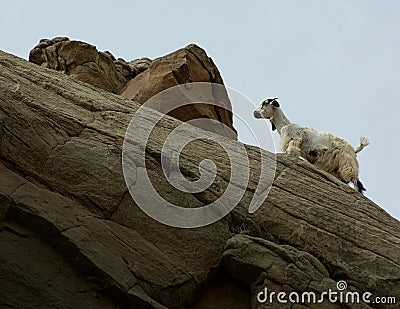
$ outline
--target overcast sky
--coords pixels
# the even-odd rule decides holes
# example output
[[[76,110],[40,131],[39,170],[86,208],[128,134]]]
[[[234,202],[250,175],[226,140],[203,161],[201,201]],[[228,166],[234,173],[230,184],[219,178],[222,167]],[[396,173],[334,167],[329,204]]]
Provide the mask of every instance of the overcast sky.
[[[366,195],[395,217],[400,218],[400,208],[397,193],[399,181],[397,159],[400,152],[400,147],[397,143],[400,124],[398,120],[400,95],[400,1],[336,0],[246,1],[66,1],[3,1],[0,17],[0,49],[25,58],[40,39],[62,36],[91,43],[101,50],[110,50],[115,56],[130,60],[145,56],[152,58],[161,56],[193,42],[204,48],[218,66],[226,85],[240,92],[257,104],[263,99],[269,97],[279,97],[283,110],[292,122],[330,132],[347,140],[356,147],[361,136],[367,136],[372,144],[358,155],[360,166],[360,178],[367,189]],[[247,132],[238,124],[240,139],[249,143]],[[246,113],[249,107],[237,106],[232,106],[236,113]]]

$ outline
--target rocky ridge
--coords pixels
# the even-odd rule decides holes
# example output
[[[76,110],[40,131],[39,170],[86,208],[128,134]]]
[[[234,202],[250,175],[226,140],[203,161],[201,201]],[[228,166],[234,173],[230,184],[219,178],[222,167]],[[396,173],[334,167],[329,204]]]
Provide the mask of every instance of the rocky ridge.
[[[92,87],[63,73],[38,66],[0,51],[0,240],[3,249],[0,253],[0,307],[75,308],[85,306],[100,308],[371,308],[399,308],[399,305],[355,304],[283,304],[257,303],[257,295],[265,287],[274,292],[321,292],[336,288],[337,281],[346,280],[348,291],[400,298],[400,224],[373,202],[305,162],[282,155],[277,155],[277,170],[272,188],[262,207],[253,214],[248,214],[247,209],[258,182],[260,171],[260,158],[275,160],[274,155],[254,147],[246,146],[250,162],[250,177],[245,194],[236,208],[225,218],[205,227],[194,229],[178,229],[161,224],[144,214],[131,198],[125,184],[121,164],[122,143],[127,125],[140,105],[100,87]],[[199,173],[197,162],[207,158],[214,158],[219,169],[215,182],[205,193],[189,194],[175,190],[171,191],[160,168],[160,154],[164,136],[180,124],[179,120],[166,116],[158,124],[147,145],[146,164],[161,193],[181,207],[206,206],[222,193],[229,182],[230,168],[229,159],[221,153],[221,147],[204,139],[196,141],[182,152],[182,172],[195,180]],[[214,137],[234,149],[240,143],[222,136]],[[145,74],[151,65],[141,73],[140,83],[146,86],[148,78]],[[201,129],[187,127],[187,134],[198,135]]]
[[[115,94],[119,94],[140,104],[144,104],[150,98],[164,90],[177,85],[194,82],[207,82],[219,84],[223,84],[222,78],[212,59],[208,57],[204,50],[193,44],[162,57],[152,60],[145,58],[136,59],[128,62],[121,58],[116,59],[110,52],[99,52],[96,47],[84,42],[70,40],[66,37],[57,37],[53,39],[44,39],[32,49],[29,55],[29,61],[43,67],[63,72],[79,80]],[[202,128],[237,140],[236,130],[234,129],[230,102],[226,92],[216,95],[215,100],[221,103],[215,106],[200,104],[187,105],[174,110],[168,114],[182,121],[201,118],[212,119],[218,121],[220,125],[209,125]]]

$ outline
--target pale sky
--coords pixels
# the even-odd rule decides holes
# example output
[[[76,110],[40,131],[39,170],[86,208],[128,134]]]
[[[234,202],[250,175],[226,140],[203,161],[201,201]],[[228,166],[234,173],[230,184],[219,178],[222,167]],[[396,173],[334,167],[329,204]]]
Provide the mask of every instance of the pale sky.
[[[398,139],[400,123],[397,119],[400,109],[400,2],[395,0],[372,1],[368,0],[216,1],[95,1],[17,1],[3,1],[0,13],[0,49],[27,59],[30,50],[43,38],[63,36],[93,44],[101,51],[110,50],[114,56],[130,60],[141,57],[156,58],[194,42],[204,48],[217,65],[223,77],[225,84],[246,96],[256,104],[268,97],[279,97],[282,108],[292,122],[330,132],[347,140],[356,147],[361,136],[368,137],[371,144],[359,154],[360,178],[367,190],[365,195],[394,216],[400,218],[399,200],[397,190],[399,169],[396,162],[400,149],[393,141]],[[251,143],[248,133],[238,124],[240,140]],[[233,104],[234,113],[246,113],[249,108]],[[275,141],[280,140],[274,132]]]

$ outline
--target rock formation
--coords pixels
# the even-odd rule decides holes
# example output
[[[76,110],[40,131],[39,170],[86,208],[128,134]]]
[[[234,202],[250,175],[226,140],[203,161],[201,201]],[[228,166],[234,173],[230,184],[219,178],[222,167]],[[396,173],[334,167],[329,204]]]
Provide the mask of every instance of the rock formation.
[[[61,71],[77,79],[102,89],[115,93],[119,93],[126,83],[132,72],[129,66],[122,62],[117,62],[110,52],[98,52],[95,46],[79,41],[71,41],[65,37],[58,37],[53,39],[42,39],[38,45],[29,53],[29,61],[44,67],[56,70]]]
[[[138,59],[128,62],[121,58],[117,59],[109,52],[98,52],[96,47],[87,43],[78,41],[72,41],[65,37],[59,37],[52,39],[44,39],[30,51],[29,61],[44,67],[63,72],[77,79],[112,93],[119,94],[140,104],[144,104],[150,98],[161,91],[177,85],[193,82],[209,82],[219,84],[223,84],[222,78],[217,68],[213,62],[201,48],[193,44],[153,61],[147,58]],[[205,104],[188,105],[177,108],[168,114],[182,121],[200,118],[214,119],[222,125],[209,125],[202,128],[237,140],[236,130],[234,129],[230,102],[226,93],[217,93],[214,98],[222,106],[213,106]]]
[[[282,155],[277,155],[277,169],[273,186],[262,207],[252,214],[246,212],[259,180],[261,156],[267,160],[274,160],[276,156],[255,147],[246,146],[251,176],[244,195],[237,207],[225,218],[205,227],[193,229],[180,229],[164,225],[150,218],[134,203],[125,184],[121,163],[122,142],[128,123],[140,105],[104,90],[90,86],[60,72],[49,70],[8,54],[0,52],[0,256],[0,308],[81,308],[214,308],[399,308],[400,294],[400,223],[368,199],[305,162]],[[212,186],[203,193],[189,194],[169,187],[160,166],[161,148],[166,134],[180,124],[179,120],[165,116],[157,126],[146,148],[146,165],[160,193],[180,207],[206,206],[217,198],[230,182],[230,163],[218,144],[207,140],[197,140],[182,151],[181,172],[192,180],[199,176],[198,162],[206,158],[214,159],[219,171]],[[339,280],[347,281],[347,291],[370,292],[375,296],[393,296],[398,300],[396,305],[326,303],[322,304],[259,303],[256,296],[266,287],[273,292],[322,292],[335,288]],[[136,77],[141,87],[146,87],[147,72],[157,60]],[[219,135],[216,139],[236,148],[240,143]],[[187,133],[195,136],[202,130],[187,125]],[[189,73],[195,62],[195,58],[187,60]],[[153,69],[164,65],[160,59]],[[183,57],[190,51],[176,52]]]

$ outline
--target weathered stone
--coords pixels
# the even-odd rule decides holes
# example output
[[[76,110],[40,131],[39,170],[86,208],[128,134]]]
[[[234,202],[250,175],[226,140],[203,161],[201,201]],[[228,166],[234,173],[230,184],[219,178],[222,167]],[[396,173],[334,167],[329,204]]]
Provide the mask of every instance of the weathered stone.
[[[47,68],[63,72],[77,79],[107,91],[119,94],[136,102],[142,104],[158,93],[172,86],[193,82],[207,82],[223,84],[221,76],[215,65],[202,49],[195,45],[190,45],[182,49],[153,61],[148,58],[136,59],[128,62],[120,58],[116,59],[110,52],[100,52],[92,45],[78,41],[71,41],[65,37],[59,37],[52,39],[42,39],[39,44],[32,49],[29,56],[29,61]],[[227,93],[223,93],[213,93],[213,100],[219,102],[222,106],[214,106],[207,104],[196,104],[184,106],[171,111],[169,115],[183,121],[201,118],[216,120],[216,124],[210,122],[202,128],[237,140],[236,130],[233,128],[231,106]],[[225,128],[225,124],[229,129]]]
[[[212,277],[220,262],[225,242],[231,235],[226,221],[221,221],[201,229],[190,230],[167,227],[148,217],[135,204],[127,191],[122,173],[121,160],[121,146],[127,125],[137,105],[107,93],[88,88],[59,73],[31,67],[21,60],[2,53],[0,63],[4,64],[0,72],[3,81],[1,90],[0,157],[10,163],[10,168],[29,174],[29,180],[24,179],[3,165],[0,170],[0,194],[1,200],[9,201],[6,211],[19,222],[31,229],[60,250],[81,272],[95,279],[101,287],[105,286],[104,293],[116,301],[127,298],[133,304],[151,303],[152,308],[159,308],[161,302],[171,308],[182,308],[192,303],[198,293],[198,288],[204,286]],[[161,179],[163,175],[161,170],[155,169],[155,179]],[[174,199],[178,205],[182,201],[179,195]],[[166,124],[175,122],[171,117]],[[36,69],[41,72],[37,75],[33,73]],[[94,90],[99,97],[91,95]],[[13,91],[16,86],[22,91]],[[32,182],[41,182],[40,187]],[[32,80],[36,86],[31,89]],[[72,100],[72,91],[76,94]]]
[[[182,192],[169,185],[160,167],[161,150],[165,139],[174,128],[181,126],[185,135],[195,138],[205,132],[167,116],[162,118],[149,137],[145,155],[147,167],[160,195],[182,207],[194,207],[206,205],[218,198],[230,182],[238,191],[243,180],[245,193],[239,204],[228,217],[208,226],[194,229],[177,229],[160,224],[143,213],[130,196],[124,182],[121,164],[122,143],[129,121],[139,108],[136,103],[76,81],[63,73],[47,70],[2,52],[0,59],[0,220],[29,228],[41,243],[32,240],[33,251],[45,254],[50,250],[43,240],[56,248],[56,253],[66,258],[63,268],[73,270],[70,264],[96,285],[93,294],[98,291],[123,308],[190,308],[202,294],[201,304],[210,304],[213,295],[209,289],[218,272],[226,241],[228,245],[224,257],[224,268],[253,292],[249,303],[256,308],[254,295],[263,285],[278,289],[319,291],[340,280],[346,280],[352,290],[372,292],[374,296],[392,296],[400,299],[400,223],[362,195],[306,162],[283,155],[277,156],[277,170],[271,191],[261,208],[252,214],[246,213],[259,182],[261,155],[271,166],[275,156],[254,147],[245,147],[250,164],[242,162],[249,170],[249,179],[242,175],[230,180],[230,161],[217,142],[224,143],[235,157],[240,143],[212,133],[214,142],[203,138],[192,143],[181,152],[179,168],[188,179],[199,177],[199,162],[206,158],[213,159],[218,169],[213,185],[204,192],[193,194]],[[156,111],[149,109],[138,123],[136,136],[143,136],[146,123],[156,116]],[[42,295],[49,308],[68,307],[70,302],[51,304],[50,291],[59,291],[55,287]],[[78,278],[68,282],[60,278],[61,284],[74,286],[72,294],[88,283]],[[31,296],[25,288],[16,297],[29,300]],[[9,291],[8,281],[0,280],[0,291]],[[238,230],[258,237],[237,236],[228,241]],[[25,305],[10,295],[6,303]],[[81,302],[86,305],[92,301],[90,291]],[[29,286],[37,284],[39,279],[28,276]],[[16,273],[7,277],[11,280],[24,270],[15,269]],[[16,260],[23,264],[23,256]],[[386,308],[400,308],[398,304]],[[241,301],[248,295],[244,292]],[[341,308],[350,308],[346,303]]]
[[[118,93],[125,86],[126,80],[124,76],[115,66],[112,55],[97,51],[96,47],[87,43],[76,41],[71,41],[67,38],[63,37],[59,37],[51,40],[41,40],[39,44],[30,52],[29,61],[47,68],[61,71],[77,79],[97,87],[114,93]]]
[[[80,274],[76,269],[72,267],[65,257],[45,242],[36,234],[13,222],[0,222],[0,229],[0,287],[0,308],[103,308],[119,308],[110,300],[101,294],[99,286]]]
[[[251,302],[252,308],[290,308],[294,305],[287,300],[290,293],[295,293],[301,297],[303,292],[311,293],[317,297],[314,305],[312,297],[304,308],[340,308],[340,305],[329,303],[328,298],[322,303],[316,303],[320,298],[323,292],[327,292],[330,290],[337,292],[336,282],[330,278],[328,272],[320,261],[313,256],[306,252],[301,251],[287,245],[279,245],[269,241],[262,239],[239,234],[230,239],[227,243],[226,249],[224,253],[223,264],[225,268],[231,275],[247,285],[251,289],[252,293]],[[286,294],[283,300],[287,302],[286,304],[280,303],[276,297],[279,292]],[[356,305],[349,304],[348,308],[369,308],[368,306]],[[263,292],[261,299],[265,299],[265,303],[257,300],[257,295],[261,292]]]
[[[152,62],[152,60],[148,58],[144,57],[142,58],[133,60],[128,63],[134,73],[135,76],[140,73],[144,71],[149,67]]]
[[[285,163],[286,167],[279,171],[268,199],[268,207],[262,207],[256,216],[249,216],[261,227],[263,237],[278,242],[282,242],[309,253],[318,258],[329,272],[331,278],[337,281],[342,280],[353,282],[355,287],[362,291],[368,291],[376,295],[400,295],[396,291],[400,291],[399,281],[400,275],[400,268],[387,268],[387,265],[400,265],[398,252],[399,248],[400,226],[399,221],[393,218],[372,202],[347,186],[343,186],[334,180],[335,185],[325,186],[316,172],[330,179],[325,173],[311,168],[309,164],[299,160],[297,164]],[[287,158],[278,159],[283,163]]]
[[[122,91],[121,95],[138,103],[142,104],[155,95],[168,88],[181,84],[196,82],[207,82],[219,84],[223,84],[222,78],[212,59],[207,56],[204,50],[193,44],[165,56],[153,60],[148,68],[142,73],[138,75],[127,83],[125,90]],[[236,131],[233,126],[232,117],[231,104],[226,92],[212,94],[213,100],[221,105],[215,106],[207,104],[189,104],[175,109],[167,114],[183,121],[188,121],[192,119],[203,118],[212,119],[218,121],[221,125],[209,126],[202,128],[237,140]],[[225,129],[222,124],[224,124],[232,130]],[[140,68],[140,62],[136,63]],[[214,92],[211,88],[209,92]]]

